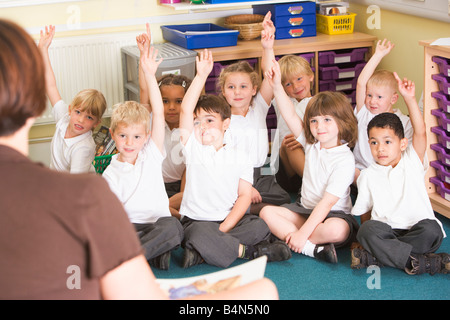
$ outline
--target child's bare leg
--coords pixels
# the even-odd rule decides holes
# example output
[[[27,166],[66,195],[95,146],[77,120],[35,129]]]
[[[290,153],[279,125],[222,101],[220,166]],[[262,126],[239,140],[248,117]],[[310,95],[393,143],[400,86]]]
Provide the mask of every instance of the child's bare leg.
[[[296,231],[303,225],[306,220],[301,215],[297,214],[286,208],[277,206],[265,206],[260,212],[260,217],[265,221],[269,228],[272,234],[273,234],[281,240],[285,240],[287,235],[292,232]]]
[[[345,220],[338,218],[329,218],[322,223],[318,225],[311,235],[309,239],[312,243],[316,244],[339,243],[345,241],[348,237],[350,233],[350,228],[348,224]]]
[[[288,148],[283,144],[280,149],[280,159],[283,163],[287,176],[291,177],[295,175],[302,177],[305,163],[305,154],[303,149],[299,148],[292,150]]]

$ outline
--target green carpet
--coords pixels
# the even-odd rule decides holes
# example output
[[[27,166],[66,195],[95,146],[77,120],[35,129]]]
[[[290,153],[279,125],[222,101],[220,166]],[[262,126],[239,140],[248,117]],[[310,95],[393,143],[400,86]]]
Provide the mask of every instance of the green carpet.
[[[354,270],[350,268],[351,257],[349,248],[337,249],[339,263],[334,265],[318,261],[300,254],[293,253],[292,257],[289,261],[267,263],[265,276],[273,281],[277,286],[281,300],[300,300],[304,299],[323,300],[445,300],[450,299],[450,275],[437,274],[432,276],[427,274],[416,276],[411,276],[400,270],[388,267],[380,268],[371,272],[366,269]],[[179,278],[195,276],[221,270],[220,268],[204,264],[185,269],[180,268],[184,251],[180,248],[173,252],[169,271],[153,269],[156,278]],[[443,223],[446,233],[450,237],[450,219],[437,215],[439,220]],[[450,253],[450,239],[445,238],[438,252],[445,252]],[[238,259],[231,266],[235,266],[244,262],[244,260]]]

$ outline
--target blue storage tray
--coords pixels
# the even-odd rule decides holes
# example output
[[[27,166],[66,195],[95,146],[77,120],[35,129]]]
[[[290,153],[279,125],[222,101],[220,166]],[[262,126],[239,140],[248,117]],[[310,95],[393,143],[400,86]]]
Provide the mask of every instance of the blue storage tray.
[[[254,13],[261,14],[265,15],[270,10],[272,14],[272,19],[276,26],[276,18],[283,16],[290,16],[295,15],[316,13],[316,3],[311,1],[312,2],[297,2],[282,4],[262,5],[254,6]]]
[[[292,38],[309,37],[316,36],[316,25],[305,25],[305,26],[286,28],[277,28],[275,32],[275,39],[288,39]]]
[[[189,49],[197,49],[218,47],[231,46],[236,46],[239,32],[240,31],[228,29],[214,24],[207,23],[203,24],[172,25],[161,26],[164,39],[182,47]]]

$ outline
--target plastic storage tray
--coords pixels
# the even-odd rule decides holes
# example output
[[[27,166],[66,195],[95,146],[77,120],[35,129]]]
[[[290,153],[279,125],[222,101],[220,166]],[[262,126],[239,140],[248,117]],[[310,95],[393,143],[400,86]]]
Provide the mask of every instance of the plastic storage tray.
[[[442,111],[439,109],[433,109],[432,111],[431,109],[431,114],[437,117],[438,122],[441,127],[449,133],[450,133],[450,114],[447,113]]]
[[[436,169],[436,174],[439,179],[444,182],[449,183],[450,183],[450,173],[448,170],[440,161],[436,160],[437,161],[431,161],[430,164],[432,167]]]
[[[436,81],[438,84],[441,91],[445,94],[450,95],[450,87],[449,78],[446,77],[442,74],[434,74],[433,76],[432,74],[432,79]]]
[[[344,64],[333,66],[319,66],[319,75],[320,79],[325,80],[333,80],[351,78],[358,77],[361,72],[366,64],[365,62],[354,64]]]
[[[447,133],[444,129],[438,126],[430,128],[432,129],[430,130],[437,135],[437,138],[440,144],[445,147],[445,148],[450,150],[450,138]]]
[[[234,46],[236,45],[239,32],[238,30],[232,30],[214,24],[207,23],[203,24],[172,25],[161,26],[164,39],[182,47],[189,49],[197,49],[217,47]]]
[[[93,164],[95,168],[96,173],[101,174],[103,173],[106,168],[110,163],[113,155],[109,154],[111,155],[108,155],[98,156],[94,158]]]
[[[357,78],[356,78],[351,79],[331,80],[319,80],[319,91],[338,91],[351,90],[355,90],[356,86]]]
[[[436,185],[436,190],[438,194],[440,194],[441,197],[448,201],[450,201],[450,186],[447,187],[443,181],[436,177],[432,177],[428,180],[430,180],[430,182]]]
[[[430,145],[430,148],[436,152],[436,155],[439,161],[445,165],[450,166],[450,152],[446,149],[439,143],[435,143]]]
[[[347,15],[327,16],[318,14],[316,15],[317,31],[323,33],[331,35],[340,34],[346,34],[353,33],[356,13],[348,13]]]
[[[288,39],[292,38],[309,37],[316,36],[316,26],[314,25],[306,25],[297,27],[282,28],[278,28],[275,32],[275,39]]]
[[[437,100],[438,104],[440,109],[444,112],[450,113],[450,99],[448,95],[446,95],[439,91],[438,91],[430,93],[432,94],[430,95]]]
[[[195,59],[197,55],[197,52],[183,48],[172,43],[168,42],[169,43],[156,44],[152,45],[158,50],[158,57],[163,58],[163,62],[160,64],[156,73],[156,77],[159,77],[167,73],[180,74],[184,75],[191,79],[195,76]],[[140,53],[137,46],[127,46],[121,48],[122,62],[127,71],[126,82],[131,82],[138,85],[138,72]]]
[[[318,57],[319,61],[319,65],[331,65],[341,63],[346,63],[364,61],[365,59],[365,55],[369,48],[355,48],[353,49],[347,49],[343,50],[331,51],[319,52]]]
[[[450,59],[442,58],[444,57],[435,56],[433,58],[432,56],[432,61],[436,63],[438,65],[440,73],[446,76],[446,77],[450,77]]]
[[[284,4],[274,4],[253,6],[254,14],[260,14],[265,15],[269,10],[272,14],[272,20],[276,28],[275,35],[275,39],[287,39],[294,38],[315,36],[317,31],[316,28],[316,6],[315,2],[307,1],[302,2],[296,2]]]

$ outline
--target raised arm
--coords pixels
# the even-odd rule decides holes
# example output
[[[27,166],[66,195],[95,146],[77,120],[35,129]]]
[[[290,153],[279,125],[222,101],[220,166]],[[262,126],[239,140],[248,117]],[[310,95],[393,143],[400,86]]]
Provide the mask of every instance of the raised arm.
[[[263,50],[261,62],[261,66],[263,74],[268,71],[272,68],[272,64],[275,59],[273,47],[274,45],[275,31],[275,27],[271,19],[271,12],[269,11],[264,18],[263,23],[263,29],[261,32],[261,43]],[[269,106],[273,97],[273,90],[269,83],[264,78],[259,92]]]
[[[146,107],[149,111],[150,112],[152,112],[149,95],[148,88],[143,71],[141,66],[140,64],[138,69],[139,75],[139,79],[140,99],[140,103]],[[144,45],[146,41],[152,42],[151,41],[151,36],[149,23],[146,23],[146,28],[147,32],[140,35],[136,37],[137,46],[138,46],[140,53],[141,57],[144,51]]]
[[[211,51],[205,49],[196,58],[196,65],[197,73],[185,95],[182,102],[180,114],[180,138],[183,145],[185,145],[193,129],[194,124],[193,121],[194,116],[193,114],[195,107],[202,92],[208,76],[212,70],[213,66],[213,59]]]
[[[278,63],[274,58],[273,63],[273,67],[269,71],[265,73],[265,77],[272,88],[276,101],[278,107],[284,120],[289,128],[296,138],[302,133],[303,129],[303,122],[296,112],[293,104],[291,100],[286,93],[281,83],[281,75],[280,68]]]
[[[271,19],[271,12],[269,11],[264,18],[262,26],[263,26],[263,30],[261,32],[261,43],[263,50],[261,65],[263,73],[269,70],[272,66],[272,61],[275,59],[273,46],[274,46],[275,31],[275,27]]]
[[[420,159],[422,163],[424,158],[426,151],[427,145],[426,128],[424,120],[419,107],[416,100],[415,95],[415,85],[412,81],[405,78],[401,79],[395,71],[394,74],[399,86],[399,91],[403,98],[407,106],[409,113],[409,115],[413,129],[412,145]]]
[[[363,106],[365,101],[366,93],[366,86],[368,81],[372,75],[383,58],[394,48],[394,44],[384,39],[383,41],[379,40],[377,44],[375,52],[369,60],[358,77],[356,91],[356,103],[357,113]]]
[[[144,48],[143,53],[140,58],[140,63],[146,82],[152,108],[152,131],[151,135],[152,139],[162,153],[164,148],[165,125],[164,112],[164,108],[160,91],[157,82],[155,74],[158,67],[161,63],[163,59],[161,58],[157,61],[157,56],[158,50],[151,46],[150,45],[150,39],[147,38],[144,44]]]
[[[48,48],[49,48],[52,42],[55,32],[55,26],[51,25],[49,26],[45,26],[45,31],[43,30],[40,31],[40,39],[38,44],[38,48],[39,48],[43,57],[45,69],[46,93],[53,107],[61,98],[60,94],[57,88],[55,75],[53,70],[51,64],[48,52]]]

